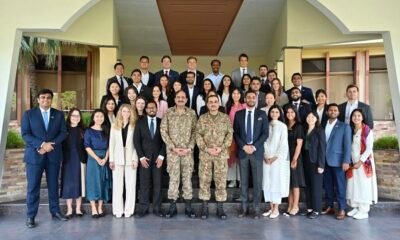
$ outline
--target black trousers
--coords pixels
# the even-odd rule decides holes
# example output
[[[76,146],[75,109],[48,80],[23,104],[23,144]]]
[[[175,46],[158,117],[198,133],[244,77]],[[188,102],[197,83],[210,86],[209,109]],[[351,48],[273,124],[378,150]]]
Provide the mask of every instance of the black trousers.
[[[248,206],[249,202],[248,194],[249,186],[249,180],[250,170],[252,175],[253,189],[253,207],[256,212],[260,211],[260,207],[262,187],[263,167],[263,159],[256,159],[254,155],[247,155],[246,158],[240,159],[240,168],[241,190],[241,196],[242,206],[245,211]]]
[[[321,212],[322,204],[323,177],[323,174],[319,174],[317,169],[318,169],[317,163],[311,162],[309,156],[308,151],[304,151],[304,170],[306,186],[305,192],[306,194],[306,204],[308,209],[311,209],[316,212]]]
[[[139,175],[140,181],[139,200],[140,208],[143,210],[148,210],[150,202],[150,193],[152,190],[152,195],[153,211],[161,211],[161,205],[162,195],[161,191],[162,181],[162,175],[163,167],[157,168],[155,163],[156,159],[151,159],[148,168],[141,167],[140,161],[139,164]],[[163,160],[166,161],[166,159]]]

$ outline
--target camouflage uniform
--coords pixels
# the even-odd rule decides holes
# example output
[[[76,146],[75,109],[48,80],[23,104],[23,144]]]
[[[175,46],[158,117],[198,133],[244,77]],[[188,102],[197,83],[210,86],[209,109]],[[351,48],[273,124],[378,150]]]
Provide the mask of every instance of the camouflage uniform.
[[[215,117],[208,112],[200,117],[197,124],[196,133],[196,141],[200,151],[199,176],[200,184],[199,199],[207,201],[211,198],[210,186],[213,175],[216,189],[215,192],[216,201],[221,202],[226,201],[227,195],[226,190],[227,172],[228,168],[227,163],[229,156],[228,149],[232,142],[233,130],[229,119],[226,114],[220,112],[219,111]],[[218,156],[211,156],[206,149],[211,147],[220,147],[222,150]]]
[[[168,109],[166,114],[162,120],[160,128],[162,138],[166,145],[167,151],[167,171],[170,177],[168,193],[168,199],[175,200],[179,197],[180,175],[182,175],[182,182],[183,198],[186,200],[192,200],[192,181],[191,181],[194,163],[193,159],[193,150],[195,143],[195,133],[197,117],[195,112],[191,109],[186,107],[182,113],[180,113],[176,110],[176,106]],[[173,150],[175,148],[190,148],[192,151],[189,155],[182,157],[177,155]]]

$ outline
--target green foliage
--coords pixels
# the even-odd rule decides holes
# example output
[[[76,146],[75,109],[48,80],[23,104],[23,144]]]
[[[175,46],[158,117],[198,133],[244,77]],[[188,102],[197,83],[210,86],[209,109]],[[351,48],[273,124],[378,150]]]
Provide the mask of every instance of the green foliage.
[[[91,112],[82,112],[82,118],[81,120],[83,124],[84,128],[85,128],[89,127],[91,116]]]
[[[14,130],[9,130],[8,133],[7,138],[6,149],[24,148],[24,142],[21,135],[16,131]]]
[[[399,146],[397,137],[393,136],[385,136],[378,139],[374,142],[374,149],[377,150],[395,149],[399,149]]]
[[[66,91],[61,94],[62,95],[61,97],[62,105],[62,109],[71,109],[71,108],[76,106],[76,91]]]

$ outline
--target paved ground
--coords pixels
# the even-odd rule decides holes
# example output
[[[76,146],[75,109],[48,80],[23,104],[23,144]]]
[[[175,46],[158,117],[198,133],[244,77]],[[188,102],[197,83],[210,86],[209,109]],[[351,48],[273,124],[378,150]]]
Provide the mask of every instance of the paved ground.
[[[373,211],[368,220],[354,220],[350,218],[339,221],[330,216],[322,216],[316,220],[312,220],[299,216],[290,218],[282,216],[272,220],[264,218],[257,220],[249,218],[239,219],[233,211],[228,212],[228,220],[222,221],[216,218],[213,212],[208,220],[194,219],[187,219],[180,211],[179,216],[171,220],[164,219],[149,215],[142,219],[128,218],[117,219],[109,214],[105,217],[100,219],[92,219],[88,214],[81,218],[74,218],[67,222],[52,221],[46,207],[41,207],[36,221],[38,225],[33,229],[26,229],[24,214],[17,213],[0,216],[0,240],[25,239],[58,239],[91,239],[132,239],[136,240],[145,239],[153,240],[160,239],[165,240],[172,239],[176,240],[181,239],[189,240],[194,239],[247,239],[251,240],[258,239],[337,239],[347,240],[352,239],[362,240],[375,239],[383,240],[400,239],[400,217],[398,212],[384,211]]]

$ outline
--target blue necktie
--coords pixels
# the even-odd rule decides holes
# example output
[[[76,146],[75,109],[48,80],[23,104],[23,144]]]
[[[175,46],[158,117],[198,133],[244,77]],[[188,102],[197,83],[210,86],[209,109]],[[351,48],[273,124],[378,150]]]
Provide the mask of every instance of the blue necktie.
[[[46,111],[43,112],[43,116],[46,132],[48,129],[49,120],[48,117],[48,112]]]
[[[251,124],[251,113],[253,112],[249,111],[248,112],[247,120],[246,133],[246,140],[247,144],[250,144],[252,141],[253,140]]]
[[[155,131],[154,119],[151,119],[150,128],[151,138],[153,139],[155,134],[154,131],[155,133],[154,129]]]

